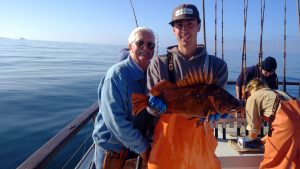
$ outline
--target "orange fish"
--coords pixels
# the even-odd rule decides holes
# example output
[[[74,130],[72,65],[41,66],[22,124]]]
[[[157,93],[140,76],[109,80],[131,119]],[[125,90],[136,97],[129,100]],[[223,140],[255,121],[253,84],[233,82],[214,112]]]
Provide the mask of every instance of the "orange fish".
[[[206,117],[208,113],[213,114],[217,112],[222,114],[238,112],[243,108],[242,102],[237,99],[228,92],[222,88],[216,85],[212,78],[212,75],[204,76],[202,72],[198,72],[194,71],[193,73],[189,73],[187,77],[182,80],[178,81],[174,84],[166,80],[162,80],[155,86],[150,90],[151,94],[160,98],[167,105],[167,109],[165,113],[174,113],[181,114],[185,115],[189,117]],[[132,96],[132,109],[133,115],[137,115],[141,111],[148,106],[149,97],[146,95],[134,93]]]

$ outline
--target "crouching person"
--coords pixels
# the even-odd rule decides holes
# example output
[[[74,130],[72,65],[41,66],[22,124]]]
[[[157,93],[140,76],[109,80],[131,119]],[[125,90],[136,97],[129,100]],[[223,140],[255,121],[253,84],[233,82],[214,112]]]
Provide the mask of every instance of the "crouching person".
[[[98,93],[99,111],[94,124],[93,138],[95,145],[95,150],[94,161],[97,169],[119,169],[123,168],[126,160],[135,157],[139,154],[145,164],[147,163],[150,150],[150,144],[146,136],[149,119],[147,119],[152,117],[147,112],[143,112],[136,116],[132,116],[132,110],[131,93],[144,93],[145,89],[145,72],[154,53],[155,43],[155,37],[153,32],[150,28],[140,27],[133,30],[128,38],[129,42],[128,46],[130,51],[130,56],[123,61],[112,66],[101,81],[99,86]]]
[[[299,124],[300,116],[300,101],[294,100],[285,93],[281,91],[274,90],[267,88],[262,80],[258,78],[251,80],[247,86],[247,89],[251,96],[247,99],[246,108],[247,130],[249,130],[249,134],[246,138],[247,142],[251,143],[251,142],[256,140],[260,130],[262,119],[269,123],[269,134],[263,138],[262,141],[265,145],[264,158],[260,165],[260,169],[273,168],[277,168],[284,169],[291,168],[293,169],[300,168],[300,122]]]

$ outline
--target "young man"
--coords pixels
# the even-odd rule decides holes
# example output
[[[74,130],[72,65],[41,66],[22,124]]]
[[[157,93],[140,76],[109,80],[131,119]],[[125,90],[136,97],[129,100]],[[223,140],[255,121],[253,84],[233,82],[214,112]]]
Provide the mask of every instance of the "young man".
[[[265,59],[262,63],[261,72],[258,65],[256,65],[249,67],[246,68],[246,79],[245,83],[246,85],[250,82],[249,81],[255,78],[259,78],[263,79],[270,89],[278,89],[278,81],[277,74],[275,73],[277,66],[277,64],[276,59],[270,56],[266,58]],[[243,88],[244,74],[245,73],[241,72],[236,82],[236,94],[238,99],[242,99],[243,95]]]
[[[182,79],[190,72],[203,72],[207,76],[212,76],[214,82],[219,86],[224,87],[227,81],[228,73],[227,64],[222,60],[212,55],[208,55],[204,45],[197,45],[197,35],[200,30],[200,19],[198,9],[193,4],[181,4],[173,10],[172,19],[170,23],[178,45],[167,47],[167,55],[153,58],[147,70],[147,86],[148,90],[155,86],[158,82],[164,79],[174,82]],[[220,168],[220,163],[214,153],[217,143],[213,135],[212,130],[205,130],[203,124],[197,127],[196,122],[200,119],[189,119],[181,115],[173,114],[162,114],[159,119],[156,125],[153,140],[153,144],[148,165],[148,169],[161,169],[172,168],[181,169]],[[155,114],[159,114],[163,112],[163,108],[154,109],[150,107],[150,111]],[[151,103],[151,99],[148,101]]]
[[[145,163],[146,161],[147,163],[150,150],[150,144],[145,135],[147,129],[147,125],[149,114],[144,111],[135,117],[132,114],[132,110],[131,93],[144,93],[145,89],[145,73],[152,57],[153,57],[155,45],[155,37],[153,31],[148,28],[140,27],[133,30],[128,38],[129,44],[130,56],[122,62],[116,64],[109,69],[105,76],[101,81],[99,87],[98,92],[99,112],[96,118],[93,134],[93,138],[95,145],[95,164],[97,169],[105,169],[109,168],[122,169],[126,159],[130,158],[128,153],[131,151],[140,155]]]

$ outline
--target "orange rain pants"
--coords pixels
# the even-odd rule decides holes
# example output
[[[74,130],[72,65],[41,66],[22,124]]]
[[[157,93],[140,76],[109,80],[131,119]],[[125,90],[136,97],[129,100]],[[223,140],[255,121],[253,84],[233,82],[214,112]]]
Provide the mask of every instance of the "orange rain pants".
[[[260,165],[261,169],[271,168],[282,169],[300,169],[300,101],[293,100],[281,101],[281,108],[276,112],[275,118],[271,126],[272,134],[271,136],[267,136],[265,145],[265,149],[264,158]]]
[[[214,136],[211,128],[209,122],[202,123],[198,126],[196,126],[196,122],[200,119],[188,119],[182,115],[170,114],[166,114],[161,116],[156,126],[153,140],[153,144],[148,163],[148,169],[220,169],[220,162],[217,158],[215,154],[215,150],[217,146],[217,142]]]

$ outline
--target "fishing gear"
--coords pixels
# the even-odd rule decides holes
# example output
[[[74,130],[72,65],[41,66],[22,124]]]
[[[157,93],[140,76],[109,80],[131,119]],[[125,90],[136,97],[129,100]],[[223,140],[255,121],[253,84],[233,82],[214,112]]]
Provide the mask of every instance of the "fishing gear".
[[[284,58],[283,73],[283,91],[286,92],[286,21],[287,23],[286,18],[286,0],[284,2],[284,52],[283,50]]]
[[[299,3],[300,0],[297,0],[297,4],[298,14],[298,21],[299,19],[298,24],[299,32],[300,34],[300,1]]]
[[[223,1],[224,0],[222,0],[222,21],[221,25],[222,33],[222,41],[221,39],[222,47],[222,51],[221,56],[222,54],[222,60],[224,60],[224,35],[223,22],[223,15],[224,17],[223,10],[224,6],[223,5],[224,4]]]
[[[215,0],[215,55],[217,58],[217,0]]]
[[[248,0],[244,0],[244,30],[243,43],[242,60],[242,71],[244,75],[243,82],[243,86],[246,86],[246,31],[247,21],[248,5]],[[242,95],[242,90],[243,90],[244,94],[245,93],[245,89],[246,88],[242,89],[240,89],[239,94],[240,98]]]
[[[205,16],[205,0],[202,0],[203,12],[203,32],[204,44],[207,50],[206,37],[206,31]]]
[[[130,2],[134,16],[136,25],[137,28],[138,26],[138,24],[135,12],[133,5],[132,0],[130,0]]]
[[[261,23],[260,27],[261,25],[260,40],[260,44],[259,53],[258,64],[259,70],[261,73],[262,65],[263,49],[262,44],[263,46],[262,42],[263,43],[262,41],[263,37],[263,31],[264,21],[265,5],[265,0],[261,0]],[[260,72],[260,79],[262,75]]]

